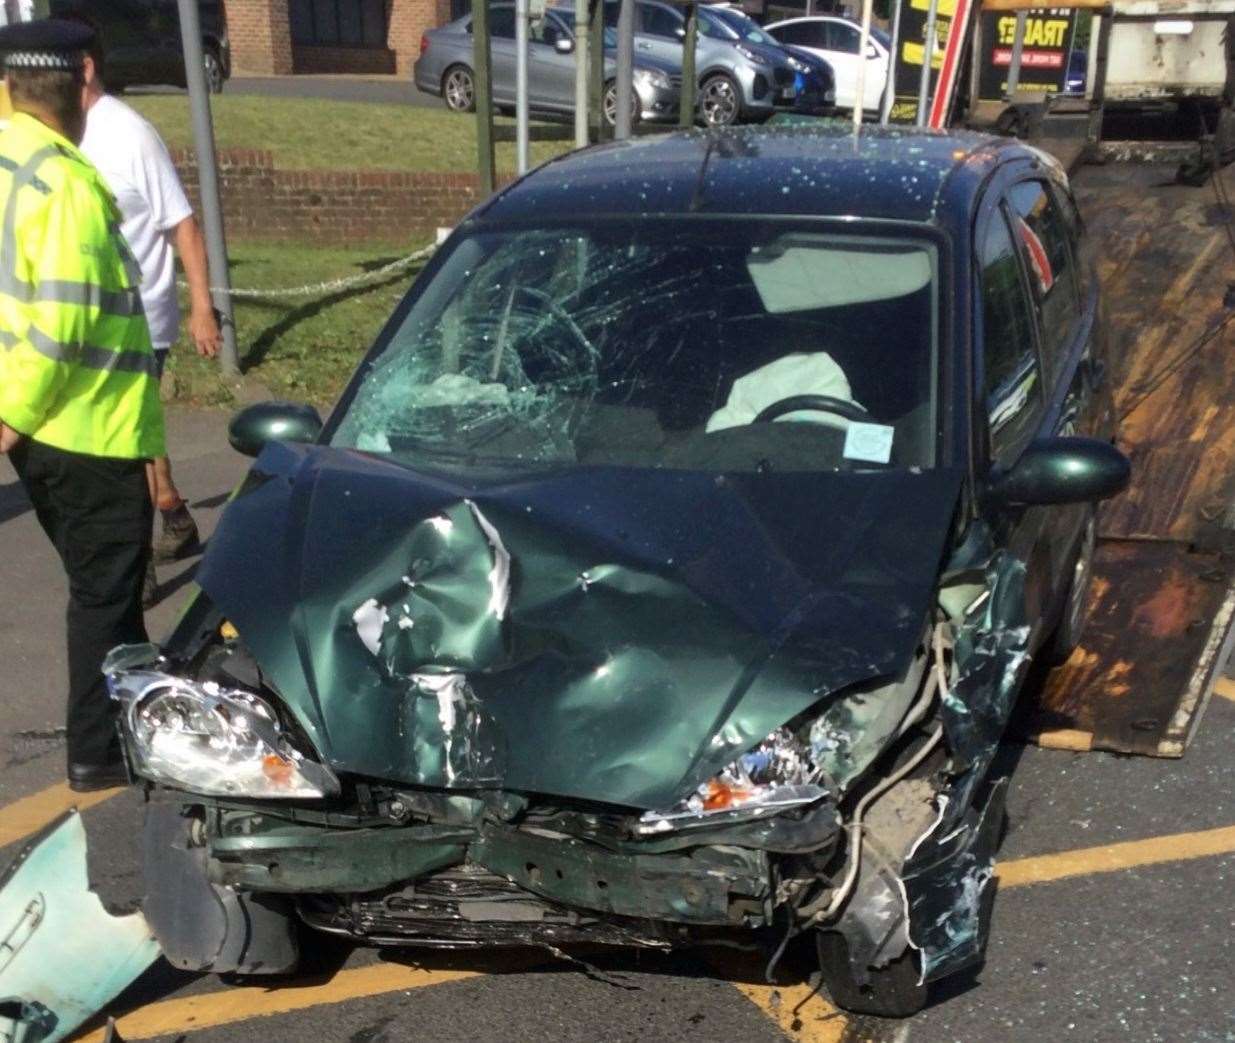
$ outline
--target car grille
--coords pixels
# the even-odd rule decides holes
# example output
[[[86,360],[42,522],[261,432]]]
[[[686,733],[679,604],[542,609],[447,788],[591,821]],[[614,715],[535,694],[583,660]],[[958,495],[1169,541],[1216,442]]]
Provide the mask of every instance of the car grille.
[[[788,67],[777,67],[774,72],[775,83],[777,87],[787,87],[794,85],[796,73]]]
[[[683,80],[682,76],[678,75],[670,75],[668,78],[672,88],[678,89],[682,86]]]

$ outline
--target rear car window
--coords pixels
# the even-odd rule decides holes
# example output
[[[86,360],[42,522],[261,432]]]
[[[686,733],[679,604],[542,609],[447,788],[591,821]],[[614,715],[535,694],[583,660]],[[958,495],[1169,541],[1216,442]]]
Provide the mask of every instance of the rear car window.
[[[1031,276],[1030,283],[1041,318],[1045,361],[1052,375],[1060,371],[1079,311],[1075,266],[1064,216],[1043,181],[1024,181],[1014,186],[1008,194],[1017,224],[1018,240]]]
[[[1035,322],[1023,280],[1017,252],[1004,215],[1000,212],[994,216],[980,246],[984,382],[983,386],[989,426],[992,460],[1004,464],[1013,462],[1036,429],[1042,410],[1041,374],[1035,341]]]

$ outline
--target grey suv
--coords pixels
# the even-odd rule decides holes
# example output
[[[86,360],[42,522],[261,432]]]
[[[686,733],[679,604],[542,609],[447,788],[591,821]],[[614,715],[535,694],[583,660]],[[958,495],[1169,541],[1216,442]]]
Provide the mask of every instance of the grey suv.
[[[529,108],[541,113],[568,113],[574,111],[575,45],[573,11],[553,8],[541,22],[533,22],[529,40]],[[414,82],[421,91],[441,96],[450,109],[463,113],[474,109],[473,49],[470,14],[424,35],[420,55],[413,69]],[[635,64],[635,120],[663,122],[677,119],[681,78],[679,63],[640,53]],[[513,5],[500,4],[490,7],[493,96],[498,108],[507,109],[515,105],[515,17]],[[609,32],[606,41],[604,115],[611,126],[616,118],[615,62],[612,49],[616,41]]]
[[[707,125],[716,126],[766,118],[778,107],[792,108],[796,104],[798,75],[807,71],[803,64],[791,56],[746,15],[735,9],[700,7],[696,63],[699,87],[699,116]],[[639,0],[635,13],[635,44],[637,60],[656,58],[682,64],[685,15],[673,6],[653,0]],[[618,0],[607,0],[605,7],[606,25],[616,27],[619,10]]]

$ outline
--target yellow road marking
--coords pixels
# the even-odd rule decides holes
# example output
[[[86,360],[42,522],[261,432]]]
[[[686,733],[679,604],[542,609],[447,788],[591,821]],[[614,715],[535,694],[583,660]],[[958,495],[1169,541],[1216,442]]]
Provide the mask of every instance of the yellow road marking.
[[[777,1025],[786,1036],[800,1043],[840,1043],[849,1025],[848,1017],[817,992],[812,995],[812,988],[808,983],[780,986],[732,981],[731,985]]]
[[[324,1004],[331,1004],[478,977],[485,973],[478,970],[430,970],[383,962],[364,967],[340,971],[327,981],[314,983],[293,983],[264,986],[245,986],[156,1002],[125,1015],[117,1020],[116,1029],[125,1040],[143,1040],[168,1035],[173,1036],[256,1018],[289,1013]],[[79,1039],[79,1043],[101,1043],[105,1030],[99,1029]]]
[[[1202,831],[1176,834],[1013,860],[996,864],[996,873],[1001,889],[1053,881],[1078,876],[1112,872],[1161,863],[1190,860],[1235,852],[1235,826]]]
[[[1213,688],[1213,692],[1218,695],[1229,700],[1235,701],[1235,679],[1229,678],[1225,676],[1219,676],[1215,682]]]
[[[0,808],[0,846],[12,843],[39,831],[71,808],[76,807],[79,811],[99,804],[124,791],[122,787],[85,793],[76,793],[70,790],[66,782],[61,782]]]

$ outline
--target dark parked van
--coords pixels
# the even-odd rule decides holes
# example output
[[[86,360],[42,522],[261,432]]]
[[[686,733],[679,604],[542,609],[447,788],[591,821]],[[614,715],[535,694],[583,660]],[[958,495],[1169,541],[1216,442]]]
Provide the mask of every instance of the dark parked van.
[[[177,0],[51,0],[50,8],[52,16],[77,18],[91,23],[103,40],[108,86],[114,91],[140,85],[161,85],[186,86]],[[220,92],[231,71],[230,52],[223,0],[199,0],[207,85],[212,93]]]

